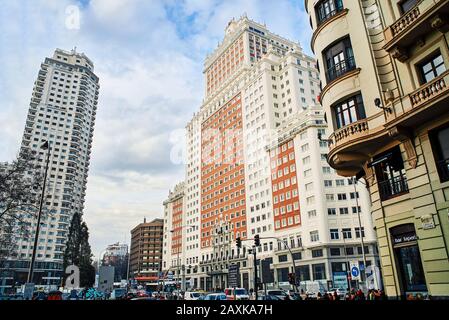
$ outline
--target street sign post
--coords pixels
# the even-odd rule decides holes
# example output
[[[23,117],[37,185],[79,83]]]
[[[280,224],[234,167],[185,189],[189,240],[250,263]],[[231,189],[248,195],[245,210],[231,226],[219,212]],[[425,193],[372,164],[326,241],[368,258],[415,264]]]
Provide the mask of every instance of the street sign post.
[[[360,281],[361,280],[360,275],[360,271],[359,262],[357,261],[351,261],[350,264],[350,272],[352,280],[356,280]]]
[[[269,283],[274,283],[274,275],[270,267],[271,266],[271,262],[270,259],[265,259],[261,261],[262,280],[262,283],[266,284]]]

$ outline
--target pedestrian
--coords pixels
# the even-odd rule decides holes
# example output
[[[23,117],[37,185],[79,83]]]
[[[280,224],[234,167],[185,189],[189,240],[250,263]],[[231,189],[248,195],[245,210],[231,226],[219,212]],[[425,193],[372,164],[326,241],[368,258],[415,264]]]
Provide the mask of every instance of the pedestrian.
[[[317,300],[322,300],[322,296],[321,292],[318,292],[317,296]]]
[[[337,291],[334,291],[333,296],[333,300],[336,301],[340,300],[340,297],[337,293]]]
[[[301,294],[300,295],[302,299],[303,300],[307,300],[307,295],[303,289],[301,289]]]

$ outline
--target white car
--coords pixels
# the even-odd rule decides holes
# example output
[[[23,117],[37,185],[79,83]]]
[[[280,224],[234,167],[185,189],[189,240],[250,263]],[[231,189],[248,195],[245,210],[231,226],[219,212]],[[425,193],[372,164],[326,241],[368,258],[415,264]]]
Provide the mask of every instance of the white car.
[[[199,300],[199,299],[201,296],[201,294],[197,292],[185,292],[184,296],[184,300]]]

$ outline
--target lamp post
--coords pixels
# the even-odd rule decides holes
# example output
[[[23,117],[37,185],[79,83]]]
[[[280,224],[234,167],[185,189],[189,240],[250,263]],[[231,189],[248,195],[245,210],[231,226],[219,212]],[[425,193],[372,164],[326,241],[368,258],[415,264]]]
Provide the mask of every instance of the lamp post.
[[[39,208],[37,220],[37,224],[35,234],[34,245],[28,274],[27,279],[27,283],[32,283],[34,270],[34,265],[36,257],[37,247],[39,235],[42,212],[44,201],[46,184],[48,172],[50,153],[50,145],[48,139],[40,148],[47,151],[46,164],[42,191],[41,195]]]
[[[361,217],[359,207],[358,197],[357,195],[356,182],[357,182],[355,178],[353,177],[352,176],[352,180],[354,188],[354,194],[356,201],[357,210],[359,227],[360,235],[362,250],[362,254],[364,266],[364,270],[363,271],[365,275],[365,279],[366,277],[366,272],[365,272],[367,265],[366,257],[364,247],[364,239],[363,241],[364,235],[364,231],[362,228]]]

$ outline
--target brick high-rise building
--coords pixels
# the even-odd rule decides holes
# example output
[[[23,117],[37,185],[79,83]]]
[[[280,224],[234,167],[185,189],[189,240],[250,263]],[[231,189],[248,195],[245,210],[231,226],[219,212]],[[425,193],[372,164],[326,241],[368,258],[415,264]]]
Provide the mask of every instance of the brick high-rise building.
[[[162,251],[163,240],[163,233],[164,223],[163,219],[156,219],[147,223],[145,218],[144,222],[136,226],[131,232],[130,266],[129,271],[130,278],[142,283],[156,281],[159,279],[159,273],[162,269],[163,249]]]
[[[319,272],[313,273],[311,265],[315,264],[310,249],[296,265],[309,269],[310,279],[325,283],[333,278],[332,262],[340,262],[335,267],[340,273],[345,258],[343,254],[331,257],[330,246],[343,247],[342,238],[330,239],[330,228],[346,232],[348,243],[358,244],[360,239],[348,235],[355,233],[357,215],[352,214],[352,207],[356,207],[356,199],[351,199],[347,182],[337,206],[326,203],[324,180],[331,180],[335,192],[337,176],[327,165],[324,173],[323,152],[317,137],[311,134],[319,130],[310,126],[310,149],[302,149],[301,140],[289,131],[289,126],[300,114],[302,118],[312,117],[309,112],[318,112],[322,125],[319,129],[325,128],[323,112],[317,104],[320,91],[320,83],[315,59],[304,54],[300,45],[270,32],[265,26],[243,17],[229,22],[226,28],[224,39],[213,53],[207,57],[204,65],[205,85],[205,95],[202,105],[187,126],[186,171],[184,194],[184,211],[178,224],[183,230],[178,262],[185,273],[185,277],[191,286],[209,289],[226,287],[229,265],[235,263],[240,265],[242,287],[253,288],[252,262],[247,250],[256,234],[260,235],[262,245],[258,250],[258,259],[271,259],[271,267],[275,276],[273,286],[285,285],[284,273],[286,263],[292,266],[291,259],[275,261],[278,243],[298,237],[320,239],[309,246],[319,246],[321,250]],[[367,242],[371,247],[371,263],[375,263],[376,252],[370,219],[366,219],[369,209],[365,189],[359,188],[361,207],[363,211],[363,224],[359,234],[365,234]],[[270,157],[272,142],[286,134],[295,142],[294,158],[288,158],[292,148],[288,149],[287,162],[283,162],[284,151]],[[297,162],[307,155],[313,158],[313,171],[314,187],[306,192],[301,186],[305,186],[305,181],[297,170],[291,170],[295,166],[302,169],[302,163]],[[309,193],[314,195],[315,203],[309,206],[318,206],[316,218],[310,220],[310,227],[304,227],[304,221],[309,222],[307,200]],[[169,248],[173,238],[178,245],[178,239],[167,236],[164,240],[164,247]],[[235,241],[239,236],[243,240],[244,246],[240,251],[235,246]],[[277,169],[290,171],[284,176],[272,176]],[[166,211],[166,221],[173,221],[175,212]],[[327,215],[328,207],[337,211],[337,216]],[[351,258],[362,260],[361,255],[356,252]],[[286,178],[297,181],[286,186]],[[341,217],[338,213],[339,208],[343,209]],[[291,130],[304,130],[293,126]],[[281,164],[276,162],[280,154]],[[273,160],[276,167],[270,166]]]

